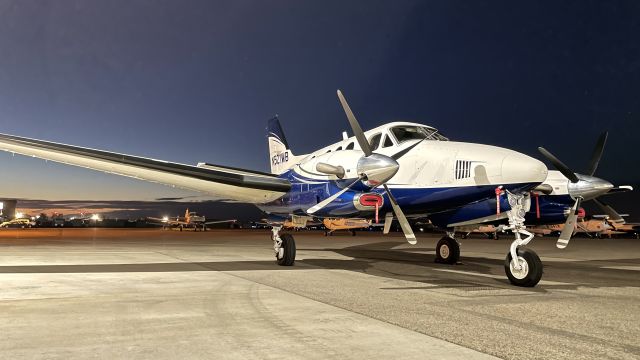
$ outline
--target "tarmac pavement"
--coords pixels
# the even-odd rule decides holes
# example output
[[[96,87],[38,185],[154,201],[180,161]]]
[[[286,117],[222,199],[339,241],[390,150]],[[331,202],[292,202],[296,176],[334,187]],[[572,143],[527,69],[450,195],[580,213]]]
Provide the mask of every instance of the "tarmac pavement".
[[[599,358],[640,359],[640,240],[631,239],[574,239],[566,250],[556,250],[554,238],[536,238],[529,246],[539,254],[545,265],[542,282],[535,288],[518,288],[509,284],[502,268],[510,240],[462,239],[462,260],[457,266],[433,263],[437,234],[418,234],[418,246],[407,245],[400,234],[360,233],[355,238],[346,234],[326,237],[320,232],[294,232],[298,250],[296,263],[292,268],[275,265],[268,230],[219,230],[204,232],[110,229],[29,229],[0,231],[0,353],[5,358],[178,358],[255,359],[286,358],[401,359],[548,358],[594,359]]]

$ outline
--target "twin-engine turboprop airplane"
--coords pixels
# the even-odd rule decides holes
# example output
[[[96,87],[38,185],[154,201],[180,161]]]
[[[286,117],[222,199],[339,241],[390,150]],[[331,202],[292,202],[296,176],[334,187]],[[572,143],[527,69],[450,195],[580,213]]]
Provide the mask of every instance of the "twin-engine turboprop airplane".
[[[456,213],[457,220],[468,221],[494,215],[496,209],[468,206],[496,199],[509,220],[509,227],[516,236],[505,259],[505,271],[511,283],[520,286],[536,286],[542,275],[542,263],[535,252],[524,247],[533,237],[525,228],[524,217],[531,204],[529,193],[545,180],[548,172],[546,166],[538,160],[512,150],[487,145],[449,141],[434,128],[416,123],[400,122],[387,123],[364,133],[342,94],[339,90],[338,95],[354,136],[309,154],[296,156],[290,150],[278,120],[270,120],[268,137],[272,174],[202,163],[194,166],[8,135],[0,135],[0,149],[11,152],[198,191],[223,199],[252,203],[270,215],[303,227],[309,219],[342,218],[372,219],[383,214],[387,225],[395,218],[399,223],[408,242],[415,245],[416,238],[405,215],[430,218],[438,214],[465,209]],[[281,234],[282,225],[274,224],[271,236],[277,264],[287,266],[294,265],[296,251],[294,239],[291,234]],[[451,232],[437,243],[436,258],[441,262],[456,263],[461,249]],[[449,221],[432,221],[435,225],[448,227]]]

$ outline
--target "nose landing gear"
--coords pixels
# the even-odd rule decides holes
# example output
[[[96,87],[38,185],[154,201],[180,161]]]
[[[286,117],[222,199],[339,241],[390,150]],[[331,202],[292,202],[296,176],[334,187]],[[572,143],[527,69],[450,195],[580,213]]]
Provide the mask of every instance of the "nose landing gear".
[[[533,234],[525,230],[524,219],[525,214],[530,206],[530,200],[528,196],[522,195],[518,195],[507,192],[508,200],[512,210],[507,211],[509,223],[503,230],[512,230],[515,236],[515,239],[510,246],[510,250],[505,259],[505,271],[509,280],[513,285],[525,287],[532,287],[538,284],[542,276],[543,270],[543,266],[541,260],[533,250],[520,247],[528,244],[533,238]],[[527,236],[523,239],[520,235]]]
[[[525,248],[517,249],[517,261],[513,260],[511,253],[507,254],[504,265],[506,274],[512,284],[517,286],[528,287],[533,287],[539,282],[542,276],[543,266],[541,261],[538,256],[533,250]]]
[[[296,255],[296,246],[295,241],[292,235],[288,234],[279,234],[281,227],[275,225],[272,229],[272,238],[274,245],[274,249],[276,260],[278,265],[283,266],[291,266],[294,264]]]

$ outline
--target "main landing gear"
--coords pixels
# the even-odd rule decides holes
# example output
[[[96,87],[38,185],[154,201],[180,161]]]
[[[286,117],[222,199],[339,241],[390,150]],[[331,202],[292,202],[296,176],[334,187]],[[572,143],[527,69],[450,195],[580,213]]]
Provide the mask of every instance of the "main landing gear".
[[[452,264],[456,264],[460,257],[460,248],[459,244],[456,240],[452,235],[452,233],[447,233],[447,235],[440,239],[436,246],[436,256],[435,260],[437,263]]]
[[[296,249],[295,241],[292,235],[288,234],[279,234],[281,227],[279,226],[274,226],[272,229],[272,238],[274,245],[274,249],[276,260],[278,265],[283,266],[291,266],[295,263]]]
[[[517,195],[507,192],[508,200],[511,208],[508,212],[509,225],[502,230],[512,230],[515,236],[515,239],[510,246],[510,250],[506,257],[504,266],[506,274],[509,280],[513,285],[525,287],[532,287],[538,284],[542,276],[543,270],[543,266],[541,260],[533,250],[520,247],[528,244],[533,238],[533,234],[525,230],[524,221],[524,216],[529,205],[529,198],[522,195]],[[520,235],[527,236],[523,239]]]

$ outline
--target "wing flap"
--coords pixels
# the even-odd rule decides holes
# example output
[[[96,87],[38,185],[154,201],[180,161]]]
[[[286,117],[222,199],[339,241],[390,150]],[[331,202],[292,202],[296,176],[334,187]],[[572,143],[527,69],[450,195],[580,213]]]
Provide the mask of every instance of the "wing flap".
[[[292,187],[288,181],[265,173],[213,165],[206,167],[201,167],[93,149],[9,135],[0,134],[0,150],[91,169],[173,186],[205,193],[222,200],[230,200],[254,203],[263,203],[275,200],[283,195]]]

